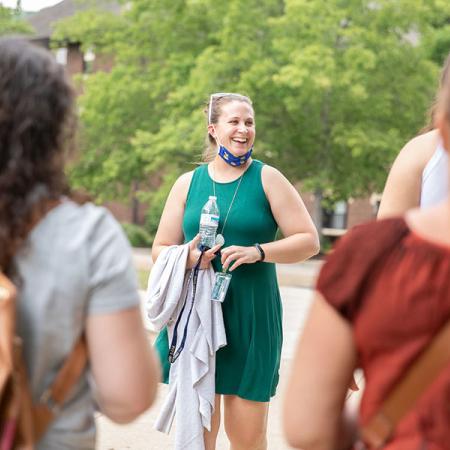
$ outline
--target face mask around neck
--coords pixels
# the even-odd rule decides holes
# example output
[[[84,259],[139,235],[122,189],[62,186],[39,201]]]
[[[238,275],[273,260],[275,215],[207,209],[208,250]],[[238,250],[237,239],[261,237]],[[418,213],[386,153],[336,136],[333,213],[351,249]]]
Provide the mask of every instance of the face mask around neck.
[[[221,158],[228,164],[234,167],[238,167],[244,165],[248,160],[251,156],[253,151],[253,147],[250,148],[245,154],[240,156],[236,156],[232,153],[224,146],[220,142],[216,136],[216,141],[218,144],[218,153]]]
[[[232,166],[236,166],[234,167],[240,166],[245,164],[251,156],[253,149],[253,147],[248,150],[244,155],[238,157],[232,154],[227,148],[222,145],[220,145],[218,151],[219,156],[227,163]]]

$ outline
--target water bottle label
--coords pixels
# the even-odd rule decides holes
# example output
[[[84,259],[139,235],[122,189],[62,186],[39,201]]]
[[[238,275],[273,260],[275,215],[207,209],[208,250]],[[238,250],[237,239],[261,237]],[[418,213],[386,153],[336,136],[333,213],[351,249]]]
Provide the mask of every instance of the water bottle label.
[[[219,216],[218,215],[208,214],[201,214],[200,223],[200,225],[205,226],[209,226],[218,227],[219,220]]]

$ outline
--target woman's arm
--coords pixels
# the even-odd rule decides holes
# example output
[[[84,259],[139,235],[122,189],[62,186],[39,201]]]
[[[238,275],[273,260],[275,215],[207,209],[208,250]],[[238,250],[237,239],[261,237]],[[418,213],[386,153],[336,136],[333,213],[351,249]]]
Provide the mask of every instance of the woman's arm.
[[[343,408],[346,394],[352,378],[357,356],[350,325],[317,292],[294,358],[292,370],[285,395],[283,420],[286,437],[291,446],[304,450],[335,450],[348,447],[352,439],[350,428],[343,417]]]
[[[311,218],[298,192],[292,185],[279,171],[272,167],[268,166],[264,166],[262,173],[262,178],[263,186],[271,208],[274,217],[284,237],[283,239],[262,245],[264,251],[266,255],[265,260],[269,262],[284,263],[291,263],[305,260],[318,253],[320,249],[320,245],[317,231]]]
[[[409,209],[414,208],[419,206],[420,202],[422,179],[423,170],[436,149],[438,136],[436,131],[434,130],[423,135],[418,136],[407,143],[400,152],[394,162],[388,176],[377,216],[380,219],[403,214]]]
[[[192,178],[193,171],[181,175],[174,184],[168,196],[160,221],[157,232],[155,236],[152,248],[152,258],[154,262],[157,259],[162,250],[166,247],[183,243],[183,234],[182,225],[188,189]]]
[[[155,262],[163,249],[169,246],[182,244],[184,240],[182,225],[187,196],[193,173],[192,171],[180,176],[172,188],[167,199],[153,244],[152,249],[152,258]],[[190,242],[189,257],[188,255],[187,267],[192,268],[196,263],[200,255],[200,252],[197,247],[200,240],[199,234]],[[204,253],[201,264],[201,268],[207,268],[211,260],[215,258],[215,253],[221,246],[216,246]]]
[[[317,231],[307,210],[299,194],[286,178],[277,170],[269,166],[264,166],[262,172],[262,179],[263,187],[274,217],[281,231],[285,237],[277,241],[266,243],[260,243],[265,255],[264,262],[291,263],[305,260],[318,253],[320,249],[320,245]],[[224,269],[230,268],[230,272],[242,264],[254,263],[260,260],[260,253],[255,247],[231,246],[222,250],[222,262]]]
[[[143,327],[139,307],[134,308],[108,314],[95,314],[88,316],[86,332],[90,364],[96,387],[96,397],[102,412],[112,420],[119,423],[126,423],[131,421],[150,407],[155,398],[158,380],[160,382],[160,370]]]

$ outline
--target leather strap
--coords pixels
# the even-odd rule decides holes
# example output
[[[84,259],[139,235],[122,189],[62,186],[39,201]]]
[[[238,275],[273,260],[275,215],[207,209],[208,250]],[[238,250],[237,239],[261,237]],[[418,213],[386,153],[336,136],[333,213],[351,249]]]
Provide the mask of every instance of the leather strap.
[[[87,348],[84,333],[76,343],[73,349],[58,372],[53,383],[42,395],[38,404],[34,406],[33,410],[34,424],[34,432],[35,440],[38,441],[43,435],[56,415],[58,414],[67,396],[75,384],[80,378],[87,364]],[[43,210],[36,212],[31,221],[30,227],[32,228],[51,210],[56,207],[62,202],[59,198],[55,200],[49,200],[44,206]]]
[[[259,243],[255,243],[254,246],[259,252],[260,254],[260,260],[257,262],[263,262],[265,259],[265,253],[263,249]]]
[[[382,447],[391,436],[400,420],[405,416],[408,411],[412,409],[419,398],[432,383],[446,366],[450,363],[450,321],[448,321],[435,336],[427,347],[408,370],[404,376],[397,384],[389,394],[387,398],[377,412],[361,430],[361,436],[364,442],[372,448],[378,449]]]
[[[74,348],[57,374],[53,383],[42,395],[39,402],[34,408],[35,426],[35,435],[37,440],[42,436],[55,416],[59,413],[59,411],[71,389],[80,378],[87,364],[87,345],[83,334],[76,343]]]
[[[16,392],[16,398],[19,400],[21,411],[33,411],[33,404],[31,394],[27,380],[27,375],[22,353],[22,343],[20,339],[16,339],[15,345],[17,350],[15,354],[16,360],[16,367],[18,367],[18,371],[17,375],[19,379],[19,383],[14,383],[14,388],[20,390],[20,392]],[[35,447],[33,445],[35,434],[35,426],[32,414],[20,414],[19,419],[20,419],[18,425],[21,431],[21,440],[19,448],[25,450],[31,450]]]

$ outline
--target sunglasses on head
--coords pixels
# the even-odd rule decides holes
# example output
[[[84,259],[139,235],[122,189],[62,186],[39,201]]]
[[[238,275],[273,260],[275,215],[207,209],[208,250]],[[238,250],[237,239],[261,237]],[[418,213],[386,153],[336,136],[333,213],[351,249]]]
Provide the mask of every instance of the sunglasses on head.
[[[212,104],[214,99],[218,99],[230,96],[241,96],[241,94],[233,93],[227,93],[217,92],[219,93],[215,93],[211,94],[209,103],[208,114],[208,124],[211,124]]]

